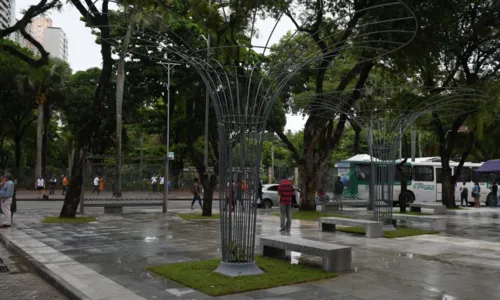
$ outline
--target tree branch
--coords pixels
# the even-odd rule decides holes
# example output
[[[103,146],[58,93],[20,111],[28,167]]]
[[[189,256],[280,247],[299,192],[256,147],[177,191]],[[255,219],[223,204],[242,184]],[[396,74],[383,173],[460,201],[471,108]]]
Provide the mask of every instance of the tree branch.
[[[296,162],[298,164],[299,164],[301,160],[297,150],[295,147],[288,138],[282,131],[283,130],[277,130],[275,129],[274,131],[282,141],[291,153],[293,158]]]

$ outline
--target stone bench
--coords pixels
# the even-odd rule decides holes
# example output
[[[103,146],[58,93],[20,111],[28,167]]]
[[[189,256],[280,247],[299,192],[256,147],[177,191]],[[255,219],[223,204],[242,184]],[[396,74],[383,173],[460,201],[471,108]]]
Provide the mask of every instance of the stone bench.
[[[336,231],[336,225],[352,226],[359,227],[365,227],[365,236],[369,238],[378,238],[383,236],[383,226],[382,222],[369,220],[357,219],[352,219],[336,217],[327,217],[319,219],[319,225],[322,231]]]
[[[351,253],[351,247],[347,246],[309,240],[293,237],[279,235],[281,236],[271,236],[261,237],[260,239],[261,255],[281,259],[285,258],[285,250],[298,252],[315,256],[319,256],[323,258],[323,270],[330,272],[336,272],[347,271],[351,269],[352,256]]]
[[[447,210],[445,206],[441,204],[437,203],[422,203],[418,202],[416,203],[411,203],[410,206],[410,211],[415,212],[421,212],[421,208],[431,209],[433,210],[433,214],[436,215],[445,215]]]
[[[430,223],[433,230],[440,231],[444,231],[446,228],[446,217],[442,216],[428,216],[424,215],[420,216],[419,215],[399,214],[395,213],[391,216],[393,220],[403,221],[407,221],[421,223]]]
[[[163,206],[163,199],[149,199],[127,198],[114,198],[110,199],[96,198],[85,198],[83,201],[83,207],[104,207],[104,213],[123,213],[123,207],[142,207]]]

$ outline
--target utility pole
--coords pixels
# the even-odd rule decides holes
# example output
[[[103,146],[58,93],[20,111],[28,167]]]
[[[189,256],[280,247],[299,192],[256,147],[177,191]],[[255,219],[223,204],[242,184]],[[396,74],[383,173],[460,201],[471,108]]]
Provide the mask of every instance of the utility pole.
[[[208,175],[208,133],[209,111],[209,94],[208,85],[206,88],[206,93],[205,114],[205,136],[204,155],[204,159],[205,171]],[[208,31],[207,32],[207,37],[205,38],[207,45],[207,56],[206,58],[207,62],[207,66],[210,62],[210,35]],[[209,0],[209,6],[211,6],[211,0]]]
[[[168,193],[168,189],[166,186],[168,181],[169,175],[169,159],[170,161],[169,152],[169,146],[170,140],[169,142],[170,120],[170,86],[171,70],[176,66],[181,64],[169,62],[165,63],[161,62],[159,63],[164,66],[167,70],[167,121],[166,144],[166,148],[167,154],[165,166],[165,178],[164,180],[165,184],[165,188],[163,189],[164,195],[163,209],[163,213],[167,213],[167,204],[169,195]]]

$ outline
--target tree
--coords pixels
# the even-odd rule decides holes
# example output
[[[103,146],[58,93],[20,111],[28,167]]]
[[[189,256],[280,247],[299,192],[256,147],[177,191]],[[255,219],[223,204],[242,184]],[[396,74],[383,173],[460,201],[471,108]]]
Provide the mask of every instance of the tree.
[[[75,218],[77,209],[80,202],[81,190],[83,186],[83,179],[84,165],[86,154],[91,143],[91,138],[98,132],[104,109],[104,105],[106,98],[106,93],[109,88],[112,74],[113,61],[111,56],[111,52],[109,18],[109,0],[102,0],[101,12],[99,11],[95,4],[90,1],[86,1],[87,7],[84,6],[80,0],[71,0],[72,4],[77,8],[87,25],[99,29],[100,33],[99,42],[100,42],[103,64],[98,84],[96,88],[92,105],[92,116],[80,130],[77,137],[76,153],[71,172],[71,179],[69,185],[69,190],[65,198],[64,204],[59,217],[66,217]]]

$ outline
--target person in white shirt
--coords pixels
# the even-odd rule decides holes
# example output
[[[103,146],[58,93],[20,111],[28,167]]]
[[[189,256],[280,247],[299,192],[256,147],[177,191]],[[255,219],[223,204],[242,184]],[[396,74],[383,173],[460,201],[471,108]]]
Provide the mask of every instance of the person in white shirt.
[[[157,178],[154,174],[151,179],[151,181],[153,193],[157,193],[158,192],[157,183]]]
[[[44,189],[45,187],[45,182],[41,175],[36,181],[36,188],[38,192],[38,197],[39,199],[42,198],[45,193]]]
[[[160,177],[160,193],[163,193],[164,189],[164,177],[162,177],[164,176]]]
[[[92,193],[93,195],[96,191],[99,196],[100,191],[99,190],[99,178],[100,177],[96,176],[93,181],[94,188]]]

